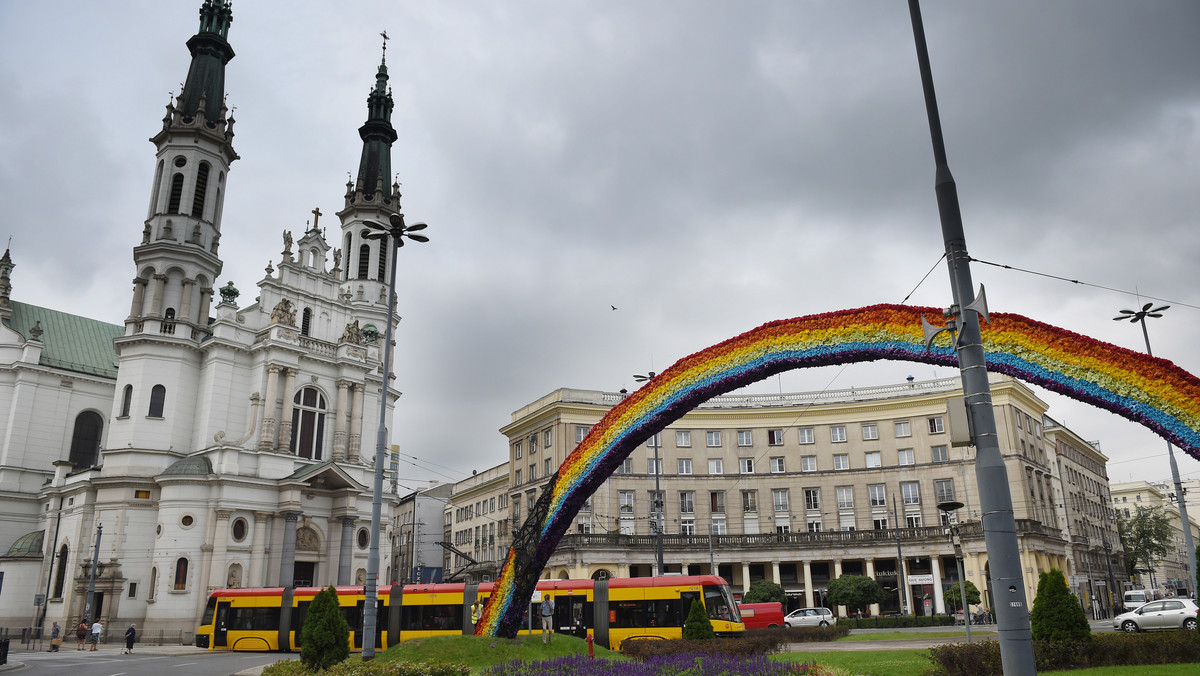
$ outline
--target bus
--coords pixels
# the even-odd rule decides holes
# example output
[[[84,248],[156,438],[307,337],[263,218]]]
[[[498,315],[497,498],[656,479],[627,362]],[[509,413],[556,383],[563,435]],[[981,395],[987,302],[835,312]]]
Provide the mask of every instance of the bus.
[[[617,651],[625,640],[639,638],[661,639],[682,638],[682,626],[695,599],[703,604],[717,636],[740,636],[745,629],[726,581],[716,576],[669,576],[594,580],[540,580],[519,634],[539,634],[540,602],[547,597],[555,599],[554,632],[582,637],[590,635],[597,644]],[[286,587],[221,589],[211,592],[196,633],[196,646],[207,650],[292,651],[301,648],[303,623],[311,601],[323,587]],[[476,601],[484,602],[491,595],[494,583],[439,583],[380,586],[377,600],[375,648],[380,650],[417,637],[473,634],[469,607]],[[336,587],[339,605],[350,628],[350,649],[362,650],[362,619],[365,594],[362,586]]]

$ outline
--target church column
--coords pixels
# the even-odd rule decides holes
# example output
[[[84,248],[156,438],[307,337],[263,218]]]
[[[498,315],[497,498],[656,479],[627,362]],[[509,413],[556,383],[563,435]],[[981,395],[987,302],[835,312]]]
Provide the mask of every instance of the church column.
[[[278,391],[278,377],[281,367],[273,364],[267,366],[267,382],[266,395],[263,406],[264,408],[262,429],[259,444],[259,450],[272,450],[275,446],[276,418]]]
[[[263,576],[265,568],[264,564],[267,558],[266,540],[268,528],[267,524],[270,514],[263,512],[254,512],[254,522],[253,547],[250,559],[249,570],[246,585],[252,587],[261,587],[267,584]]]
[[[134,288],[130,312],[130,317],[141,317],[144,311],[143,307],[146,287],[149,280],[140,276],[133,279]]]
[[[195,283],[195,279],[189,278],[185,278],[182,282],[182,292],[180,309],[177,318],[178,320],[195,324],[200,324],[191,314],[193,290]]]
[[[195,323],[202,329],[207,331],[208,321],[208,317],[214,290],[211,286],[207,286],[200,289],[200,306],[198,316]]]
[[[295,382],[297,369],[289,367],[286,371],[285,385],[282,394],[282,412],[280,416],[280,429],[277,450],[281,452],[289,452],[291,448],[295,386]]]
[[[833,579],[841,578],[842,574],[842,561],[839,559],[834,561],[834,574]],[[833,609],[835,614],[840,617],[847,617],[846,606],[839,605]]]
[[[811,608],[815,606],[814,601],[813,586],[811,570],[811,563],[806,559],[803,563],[803,570],[805,601],[805,607]]]
[[[165,290],[168,278],[165,274],[153,274],[154,286],[152,296],[152,302],[149,316],[154,317],[162,317],[163,313],[163,305]]]
[[[743,594],[748,593],[750,586],[750,568],[748,563],[743,562],[741,565],[741,581],[743,589]]]
[[[294,569],[296,549],[296,535],[298,518],[302,515],[302,511],[287,510],[282,513],[285,519],[284,530],[284,536],[280,568],[280,586],[287,587],[293,586],[295,569]]]
[[[875,568],[873,559],[867,558],[865,564],[866,576],[872,579],[875,579]],[[869,610],[872,616],[880,616],[880,607],[878,603],[870,604]]]
[[[216,525],[214,536],[212,562],[209,571],[208,587],[212,589],[227,587],[228,562],[227,557],[227,549],[229,533],[229,520],[231,516],[231,511],[217,509],[215,513]]]
[[[353,461],[364,462],[361,453],[362,416],[365,384],[355,384],[351,410],[351,421],[349,433],[349,441],[348,458]]]
[[[353,527],[356,519],[352,516],[345,516],[341,518],[342,527],[338,565],[337,584],[343,586],[351,584],[352,564]]]
[[[350,382],[346,380],[337,380],[337,393],[336,410],[334,424],[333,451],[333,460],[343,462],[346,458],[346,418],[348,411],[348,402]]]
[[[940,556],[935,554],[930,557],[931,566],[931,570],[933,574],[934,598],[934,612],[938,614],[944,614],[945,610],[940,565]]]

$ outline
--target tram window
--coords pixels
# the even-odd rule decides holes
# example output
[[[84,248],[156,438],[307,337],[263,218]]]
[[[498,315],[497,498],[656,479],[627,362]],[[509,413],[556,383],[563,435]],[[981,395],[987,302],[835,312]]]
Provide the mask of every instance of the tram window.
[[[278,626],[280,615],[280,608],[250,607],[230,608],[230,615],[227,621],[227,628],[233,630],[275,630]]]
[[[446,604],[437,605],[403,606],[401,625],[401,631],[424,630],[442,630],[461,631],[463,627],[462,605]]]
[[[213,624],[213,620],[216,608],[217,599],[209,597],[200,621],[200,626],[210,626]]]
[[[713,620],[725,620],[732,621],[732,616],[728,605],[719,587],[709,586],[704,587],[705,595],[705,603],[708,617]]]
[[[639,628],[650,627],[653,614],[652,602],[642,601],[626,601],[610,602],[610,627],[615,628]]]

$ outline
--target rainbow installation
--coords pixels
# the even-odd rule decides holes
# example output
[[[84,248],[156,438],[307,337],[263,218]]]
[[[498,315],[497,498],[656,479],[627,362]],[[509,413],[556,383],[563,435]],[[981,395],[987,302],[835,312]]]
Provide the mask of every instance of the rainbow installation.
[[[897,360],[956,367],[958,361],[948,334],[941,334],[927,350],[920,318],[942,316],[941,309],[890,305],[878,305],[771,322],[680,360],[612,408],[564,461],[517,534],[476,629],[476,635],[515,636],[541,571],[586,499],[610,476],[632,450],[706,400],[786,370],[880,360]],[[1169,362],[1013,314],[993,313],[981,329],[988,370],[1008,375],[1110,411],[1148,428],[1200,460],[1200,379]]]

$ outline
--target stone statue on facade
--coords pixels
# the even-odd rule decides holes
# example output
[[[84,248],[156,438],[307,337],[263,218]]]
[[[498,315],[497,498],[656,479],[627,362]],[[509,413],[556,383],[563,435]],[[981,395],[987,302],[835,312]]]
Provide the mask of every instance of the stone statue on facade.
[[[357,319],[346,325],[345,329],[340,341],[360,345],[364,343],[364,335],[359,325],[359,321]]]
[[[274,308],[271,315],[271,323],[276,323],[296,326],[295,322],[296,312],[288,299],[284,298]]]

